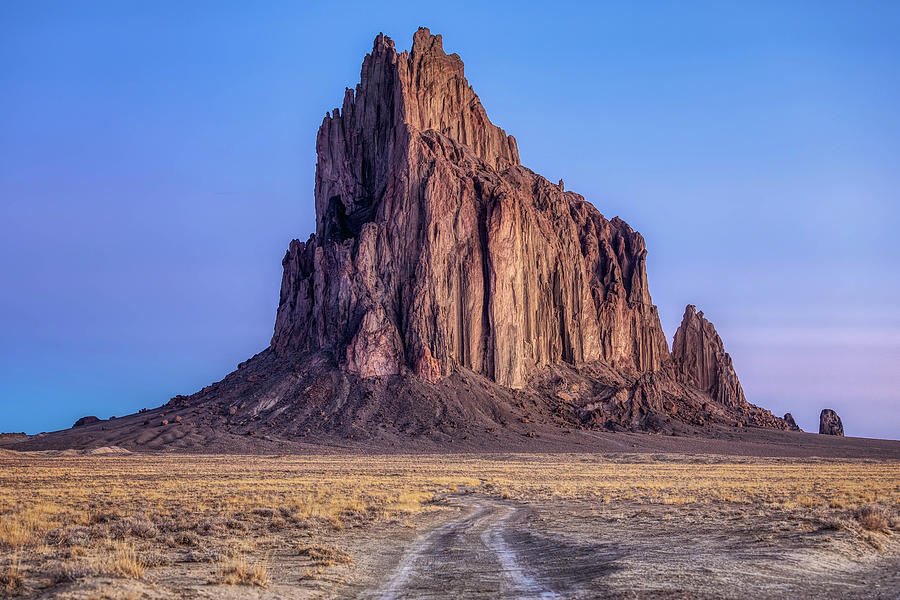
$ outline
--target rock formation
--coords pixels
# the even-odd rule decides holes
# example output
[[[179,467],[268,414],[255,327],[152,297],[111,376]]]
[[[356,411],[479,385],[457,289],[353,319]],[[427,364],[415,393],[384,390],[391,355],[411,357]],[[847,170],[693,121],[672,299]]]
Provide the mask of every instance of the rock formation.
[[[573,407],[576,417],[634,428],[646,428],[649,415],[665,415],[694,391],[721,407],[719,420],[707,401],[684,413],[700,425],[709,419],[742,425],[788,427],[765,410],[756,415],[745,398],[731,360],[713,326],[689,305],[670,354],[647,286],[645,240],[618,217],[609,221],[580,196],[546,180],[520,164],[516,141],[491,122],[465,77],[461,58],[443,51],[441,37],[419,28],[409,52],[397,53],[391,40],[380,34],[363,63],[360,84],[345,94],[342,108],[327,114],[317,135],[316,232],[305,242],[293,240],[286,255],[272,349],[279,356],[316,352],[332,355],[343,370],[368,378],[411,374],[432,384],[463,368],[510,388],[524,388],[538,368],[561,365],[575,369],[602,362],[613,404],[585,398],[585,407]]]
[[[796,423],[791,413],[786,413],[783,418],[783,420],[787,425],[789,430],[794,431],[802,431],[800,427]]]
[[[390,38],[379,35],[364,62],[359,86],[346,92],[342,108],[325,117],[318,134],[316,188],[317,232],[305,242],[293,241],[284,260],[284,274],[272,347],[279,353],[325,350],[335,354],[345,369],[367,377],[412,373],[433,383],[462,367],[505,386],[521,388],[534,367],[559,363],[575,364],[601,360],[620,370],[636,373],[658,370],[669,353],[647,286],[644,239],[620,219],[608,220],[580,196],[551,183],[519,164],[516,141],[492,123],[464,76],[462,60],[443,52],[441,38],[422,28],[415,34],[411,52],[397,53]]]
[[[506,449],[553,438],[565,449],[573,432],[585,430],[645,430],[682,435],[696,433],[698,428],[789,427],[786,422],[747,402],[731,361],[713,325],[689,305],[670,352],[647,284],[645,243],[642,237],[620,218],[607,219],[581,196],[547,180],[520,164],[516,140],[492,123],[466,79],[461,58],[443,51],[441,36],[419,28],[409,52],[397,52],[391,39],[379,34],[363,63],[359,85],[346,91],[342,106],[326,115],[318,132],[315,185],[316,231],[306,241],[292,240],[283,261],[283,276],[272,344],[222,380],[190,396],[177,396],[162,407],[104,424],[105,435],[119,446],[181,444],[187,447],[221,446],[227,438],[231,448],[251,452],[254,443],[335,443],[336,439],[396,446],[420,443]],[[580,444],[597,444],[597,434],[589,433]],[[90,444],[90,427],[78,438]]]
[[[80,427],[96,423],[102,420],[95,416],[86,416],[80,418],[74,423],[73,427]]]
[[[678,378],[681,382],[705,392],[722,405],[737,408],[747,404],[742,388],[733,367],[730,355],[725,352],[723,344],[713,325],[705,319],[702,311],[698,313],[694,305],[687,305],[681,324],[676,332],[673,342],[672,356]]]
[[[825,408],[821,411],[820,416],[819,434],[842,436],[844,435],[842,423],[840,418],[834,410]]]

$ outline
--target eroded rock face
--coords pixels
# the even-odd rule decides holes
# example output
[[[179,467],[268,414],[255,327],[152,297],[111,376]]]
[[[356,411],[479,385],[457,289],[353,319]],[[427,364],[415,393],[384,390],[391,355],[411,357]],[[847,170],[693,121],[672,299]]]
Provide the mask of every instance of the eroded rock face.
[[[672,357],[678,377],[682,382],[706,392],[723,405],[739,408],[747,404],[742,388],[733,367],[730,355],[725,352],[723,343],[712,324],[704,317],[703,312],[697,312],[695,305],[687,305],[681,324],[676,332],[673,342]]]
[[[99,422],[102,420],[95,416],[86,416],[80,418],[74,423],[73,427],[79,427],[88,425]]]
[[[831,409],[823,409],[820,414],[820,418],[819,433],[827,435],[843,436],[844,432],[841,420],[835,411]]]
[[[379,35],[363,64],[360,84],[346,92],[342,108],[325,117],[317,138],[316,206],[318,231],[305,242],[293,241],[283,261],[284,274],[272,348],[278,353],[325,350],[337,356],[347,370],[366,376],[383,376],[410,372],[431,382],[464,367],[506,386],[522,387],[533,367],[560,363],[575,364],[601,360],[621,371],[635,374],[658,370],[668,358],[668,349],[647,284],[644,239],[620,219],[607,220],[578,194],[568,192],[520,165],[515,140],[491,122],[467,81],[458,55],[444,53],[440,37],[420,28],[409,52],[397,53],[390,38]]]

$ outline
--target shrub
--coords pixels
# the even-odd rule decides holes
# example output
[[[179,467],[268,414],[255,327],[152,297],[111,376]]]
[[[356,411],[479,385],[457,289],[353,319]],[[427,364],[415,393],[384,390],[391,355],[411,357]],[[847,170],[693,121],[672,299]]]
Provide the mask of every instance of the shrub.
[[[195,534],[188,532],[181,532],[171,537],[172,543],[171,545],[176,545],[193,547],[199,545],[200,540]]]
[[[204,518],[196,524],[195,529],[198,533],[205,534],[212,534],[218,532],[222,529],[223,521],[221,518]]]
[[[864,529],[871,531],[885,531],[888,527],[888,515],[885,509],[879,506],[873,505],[868,505],[857,510],[855,516],[857,520]]]
[[[112,524],[109,529],[110,535],[117,539],[124,539],[129,536],[145,539],[153,539],[159,535],[159,529],[143,515],[139,516],[126,518]]]
[[[49,574],[51,580],[55,583],[73,582],[84,577],[96,575],[97,571],[92,565],[84,562],[60,562],[51,567]]]

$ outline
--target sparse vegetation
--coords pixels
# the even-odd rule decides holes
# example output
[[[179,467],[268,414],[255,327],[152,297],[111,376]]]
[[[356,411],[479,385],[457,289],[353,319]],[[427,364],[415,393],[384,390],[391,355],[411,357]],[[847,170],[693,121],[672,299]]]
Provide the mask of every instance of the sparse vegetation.
[[[808,531],[853,542],[861,552],[886,552],[897,536],[890,532],[900,526],[900,465],[895,462],[767,459],[673,455],[506,455],[502,457],[470,456],[316,456],[267,457],[128,455],[89,456],[0,455],[0,586],[6,594],[104,577],[155,581],[166,568],[196,569],[195,579],[219,584],[270,587],[282,579],[333,582],[352,571],[365,568],[362,556],[348,541],[377,526],[410,533],[433,512],[449,510],[443,497],[476,493],[510,501],[588,505],[608,523],[678,523],[688,515],[766,525],[757,535],[764,541]],[[290,573],[273,566],[293,559]]]

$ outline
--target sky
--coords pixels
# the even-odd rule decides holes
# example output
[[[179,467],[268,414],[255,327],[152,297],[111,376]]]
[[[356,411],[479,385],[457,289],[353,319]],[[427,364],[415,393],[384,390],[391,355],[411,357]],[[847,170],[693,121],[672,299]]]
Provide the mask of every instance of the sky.
[[[900,4],[893,2],[620,2],[487,3],[125,2],[6,0],[0,11],[0,431],[41,432],[69,427],[81,415],[123,415],[199,390],[267,346],[272,334],[284,253],[291,238],[305,239],[314,229],[315,133],[323,117],[359,79],[360,62],[381,30],[406,50],[418,25],[443,35],[445,50],[462,55],[468,78],[494,122],[516,136],[523,164],[587,198],[607,217],[621,216],[647,239],[650,290],[670,342],[688,302],[704,311],[724,340],[749,400],[780,415],[789,410],[803,429],[816,432],[821,408],[837,409],[848,435],[900,439]]]

